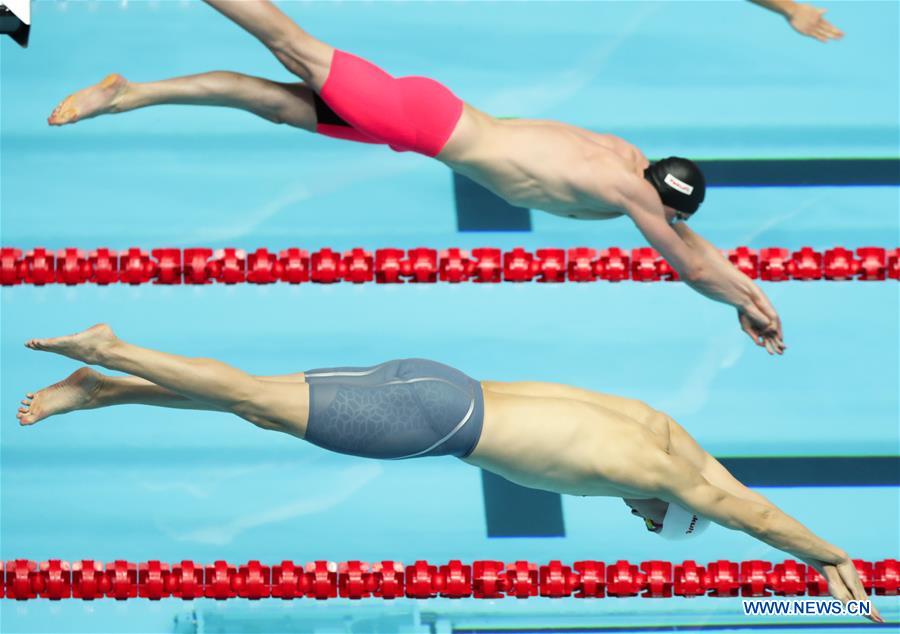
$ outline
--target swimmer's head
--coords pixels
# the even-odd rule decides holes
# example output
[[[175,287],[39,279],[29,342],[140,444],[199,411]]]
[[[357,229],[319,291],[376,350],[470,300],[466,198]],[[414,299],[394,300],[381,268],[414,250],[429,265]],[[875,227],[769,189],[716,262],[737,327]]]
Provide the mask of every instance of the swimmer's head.
[[[643,519],[647,530],[655,533],[668,540],[683,540],[698,536],[706,530],[710,523],[708,519],[678,505],[655,499],[624,499],[625,503],[631,508],[633,514]]]
[[[687,159],[679,157],[670,157],[650,164],[644,171],[644,177],[656,189],[671,221],[686,220],[695,213],[705,198],[706,183],[703,173],[695,163]]]

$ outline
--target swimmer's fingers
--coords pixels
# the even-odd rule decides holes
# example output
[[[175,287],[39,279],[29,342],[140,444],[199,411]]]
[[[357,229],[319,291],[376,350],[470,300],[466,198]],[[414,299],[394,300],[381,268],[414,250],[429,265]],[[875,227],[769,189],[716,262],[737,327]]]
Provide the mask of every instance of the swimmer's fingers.
[[[783,345],[779,336],[780,322],[777,315],[767,302],[752,303],[740,309],[739,318],[742,328],[754,341],[758,346],[763,347],[771,354],[781,354],[783,350]]]
[[[837,39],[844,34],[828,22],[823,16],[827,10],[817,8],[810,5],[802,4],[796,4],[789,20],[791,25],[797,32],[814,38],[821,42],[826,42],[830,39]]]
[[[765,347],[765,338],[761,337],[751,330],[745,328],[744,330],[753,341],[756,346],[760,347]]]
[[[768,344],[767,349],[771,348],[770,353],[776,355],[782,355],[784,351],[784,346],[777,337],[772,336],[767,338],[766,340]]]
[[[826,42],[830,40],[837,40],[843,38],[843,33],[835,28],[833,27],[820,27],[819,33],[820,33],[821,41]]]
[[[819,41],[826,41],[830,39],[839,39],[843,36],[843,32],[827,20],[824,17],[825,10],[820,10],[820,16],[815,28],[816,37],[822,39]]]
[[[775,314],[774,325],[773,323],[776,333],[777,337],[779,341],[783,341],[783,330],[781,320],[777,313]]]
[[[832,564],[824,564],[819,571],[826,579],[828,583],[829,594],[846,606],[850,600],[866,601],[868,598],[858,577],[858,573],[850,560],[846,559],[836,566]],[[866,617],[869,621],[878,622],[883,622],[882,617],[872,605],[872,613]]]
[[[779,355],[783,354],[785,347],[776,337],[765,335],[761,335],[751,327],[746,326],[742,326],[742,328],[747,335],[752,339],[757,346],[765,348],[770,355]]]
[[[776,337],[772,337],[770,340],[773,351],[774,354],[779,356],[783,354],[784,349],[783,343]]]
[[[846,559],[836,566],[837,571],[842,581],[854,600],[861,601],[865,601],[869,599],[861,580],[857,569],[851,560]],[[872,605],[872,613],[868,618],[874,622],[884,622],[877,610]]]
[[[739,321],[742,329],[754,342],[757,346],[765,348],[768,353],[772,355],[779,355],[783,354],[785,347],[774,328],[770,326],[764,328],[760,328],[753,324],[752,320],[745,314],[741,313]]]
[[[820,27],[816,26],[811,28],[806,34],[810,36],[822,43],[827,43],[828,39],[827,35],[823,32]]]
[[[770,326],[772,319],[754,302],[750,302],[740,308],[739,311],[750,323],[754,330],[761,334]]]
[[[882,624],[886,622],[873,603],[870,605],[871,611],[870,615],[866,616],[867,619],[873,622]]]
[[[835,39],[840,39],[844,36],[844,32],[827,21],[824,21],[824,27],[830,38]]]
[[[831,38],[828,31],[820,25],[818,25],[812,29],[809,34],[811,36],[820,42],[827,43]]]
[[[755,302],[760,311],[768,319],[768,323],[761,330],[763,335],[774,340],[779,350],[777,354],[781,354],[784,348],[783,341],[783,334],[781,321],[777,312],[769,301],[764,295],[760,295]]]
[[[773,331],[772,338],[774,343],[778,354],[783,354],[786,349],[786,345],[784,344],[781,325],[780,319],[777,319],[773,327],[774,333]]]
[[[739,321],[741,328],[753,341],[755,345],[762,347],[764,346],[764,340],[756,331],[747,315],[739,311]]]
[[[755,322],[751,315],[746,312],[741,311],[739,314],[739,319],[742,329],[746,333],[751,337],[758,346],[765,347],[769,354],[777,355],[781,355],[786,348],[780,334],[780,321],[776,316],[775,321],[766,321],[766,317],[762,315],[762,322]]]
[[[757,296],[754,296],[753,301],[754,305],[758,308],[759,312],[765,316],[771,327],[776,328],[780,335],[781,327],[780,318],[774,307],[765,295],[761,293]]]
[[[829,593],[836,599],[845,605],[852,599],[852,595],[850,591],[846,586],[837,570],[836,566],[829,564],[824,564],[819,572],[824,576],[828,584]]]
[[[885,623],[884,618],[880,614],[880,613],[875,606],[874,603],[870,603],[871,613],[866,618],[871,621],[877,623]]]

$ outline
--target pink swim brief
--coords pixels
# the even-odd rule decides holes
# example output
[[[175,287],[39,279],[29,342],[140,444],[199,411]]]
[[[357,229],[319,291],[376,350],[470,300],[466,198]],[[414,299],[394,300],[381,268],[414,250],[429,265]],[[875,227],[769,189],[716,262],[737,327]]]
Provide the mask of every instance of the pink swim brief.
[[[422,77],[393,77],[369,62],[351,54],[335,50],[329,74],[316,100],[317,120],[316,132],[332,137],[366,143],[386,144],[396,151],[411,151],[434,157],[441,151],[453,132],[462,113],[463,102],[447,88],[434,80]]]

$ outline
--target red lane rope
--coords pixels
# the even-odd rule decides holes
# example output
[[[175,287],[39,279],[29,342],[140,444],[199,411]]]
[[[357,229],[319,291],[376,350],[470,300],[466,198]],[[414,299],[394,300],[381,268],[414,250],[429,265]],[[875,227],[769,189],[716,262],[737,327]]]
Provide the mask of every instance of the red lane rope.
[[[311,252],[296,247],[274,252],[261,248],[249,253],[235,248],[142,249],[135,247],[119,252],[106,248],[88,250],[67,247],[56,252],[42,248],[27,250],[5,246],[0,249],[0,285],[93,284],[208,284],[214,282],[227,284],[316,283],[436,283],[563,282],[626,281],[653,282],[678,280],[678,276],[653,248],[625,250],[618,248],[544,248],[531,252],[519,247],[504,252],[493,247],[471,249],[383,248],[371,252],[359,247],[342,253],[326,248]],[[773,282],[794,280],[863,281],[900,280],[900,248],[861,247],[854,250],[838,246],[821,252],[807,246],[795,251],[777,247],[756,250],[740,246],[725,253],[732,263],[750,278]]]
[[[578,561],[568,566],[557,559],[541,565],[526,561],[507,563],[485,559],[466,564],[456,559],[437,566],[421,559],[408,567],[397,561],[383,561],[371,564],[358,561],[335,562],[318,560],[301,565],[288,561],[269,566],[255,560],[237,565],[220,560],[207,565],[186,560],[171,565],[157,560],[137,563],[120,560],[104,564],[94,560],[70,562],[54,559],[41,562],[19,559],[0,563],[0,597],[19,600],[44,599],[118,599],[208,598],[222,600],[233,598],[327,599],[334,598],[473,598],[484,599],[544,597],[559,598],[647,597],[654,598],[709,596],[721,597],[752,596],[827,596],[827,581],[814,570],[792,559],[778,563],[756,560],[737,562],[718,560],[703,566],[692,560],[676,563],[655,560],[634,564],[623,559],[609,564],[598,561]],[[893,558],[874,562],[853,560],[867,593],[897,596],[900,585],[900,562]]]

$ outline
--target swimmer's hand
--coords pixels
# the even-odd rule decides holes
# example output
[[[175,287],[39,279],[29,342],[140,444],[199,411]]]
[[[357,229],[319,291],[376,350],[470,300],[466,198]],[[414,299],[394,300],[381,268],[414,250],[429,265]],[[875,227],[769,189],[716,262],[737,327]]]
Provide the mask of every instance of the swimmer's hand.
[[[792,27],[799,33],[814,38],[823,43],[833,39],[840,39],[845,34],[822,16],[826,13],[826,9],[820,9],[808,4],[797,3],[787,9],[786,17]]]
[[[803,559],[806,564],[816,570],[827,580],[830,595],[845,605],[851,600],[865,601],[869,599],[865,591],[857,570],[849,556],[845,554],[836,564],[824,562],[819,560]],[[875,623],[884,623],[884,620],[873,604],[871,608],[871,614],[865,617]]]
[[[752,339],[757,346],[764,347],[770,355],[782,355],[786,348],[783,338],[780,318],[771,306],[761,306],[754,302],[747,306],[738,308],[739,322],[743,331]]]
[[[749,0],[753,3],[777,13],[783,16],[795,31],[801,34],[814,38],[823,43],[833,39],[840,39],[845,34],[823,17],[826,10],[817,8],[811,5],[787,0]]]

